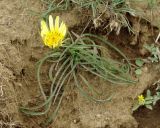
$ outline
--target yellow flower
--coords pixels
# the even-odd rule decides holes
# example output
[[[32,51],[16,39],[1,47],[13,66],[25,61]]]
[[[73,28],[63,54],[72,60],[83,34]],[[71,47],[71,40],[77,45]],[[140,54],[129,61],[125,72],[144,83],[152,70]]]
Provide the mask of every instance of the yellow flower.
[[[66,34],[67,29],[65,23],[63,22],[62,21],[60,25],[59,20],[59,16],[56,17],[55,22],[54,24],[53,22],[53,18],[50,14],[49,19],[49,27],[47,24],[43,19],[41,22],[41,36],[45,45],[51,47],[49,48],[53,48],[58,47],[62,45],[62,42]]]
[[[144,105],[145,101],[145,100],[143,95],[139,95],[138,98],[138,102],[140,105]]]

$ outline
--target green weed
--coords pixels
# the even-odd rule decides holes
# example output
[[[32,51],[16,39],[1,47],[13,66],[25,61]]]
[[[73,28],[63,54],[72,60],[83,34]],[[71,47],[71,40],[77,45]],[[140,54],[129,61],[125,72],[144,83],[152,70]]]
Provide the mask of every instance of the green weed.
[[[41,0],[41,2],[45,4],[47,6],[47,10],[45,10],[42,14],[42,18],[44,18],[48,17],[48,15],[52,12],[59,11],[59,10],[63,11],[68,9],[70,6],[70,0],[63,0],[59,1],[55,0]]]
[[[103,99],[100,97],[104,97],[102,93],[98,91],[94,85],[91,85],[82,72],[88,73],[114,84],[131,84],[136,83],[130,77],[128,73],[130,69],[130,63],[127,58],[122,52],[109,42],[103,38],[95,35],[89,34],[84,34],[79,36],[74,33],[74,37],[70,36],[70,38],[66,39],[63,46],[58,49],[54,49],[46,55],[38,62],[37,67],[37,76],[38,82],[44,102],[37,106],[33,107],[26,108],[21,106],[20,111],[28,115],[35,116],[45,115],[45,114],[49,113],[49,117],[44,124],[47,125],[54,120],[61,105],[62,100],[66,89],[68,84],[73,80],[75,85],[82,95],[86,98],[94,102],[100,102],[100,103],[109,101],[112,97],[107,97]],[[41,72],[42,66],[47,62],[52,62],[53,64],[49,70],[48,76],[51,82],[50,91],[49,95],[46,95],[43,88],[41,80]],[[102,57],[100,51],[106,48],[96,43],[100,42],[108,46],[115,51],[126,60],[126,63],[122,63],[118,61],[107,58]],[[54,107],[53,113],[50,113],[51,106]],[[125,69],[121,67],[125,67]],[[56,74],[55,71],[53,71],[56,70]]]
[[[141,69],[144,64],[144,63],[143,59],[139,58],[137,58],[135,62],[136,66],[135,74],[138,76],[142,74],[142,69]]]
[[[127,27],[129,31],[129,32],[133,32],[134,33],[128,19],[126,15],[128,14],[126,13],[133,15],[131,16],[135,16],[136,15],[136,11],[130,7],[126,0],[112,0],[111,4],[109,6],[108,4],[109,12],[110,10],[112,16],[112,20],[116,21],[119,25],[121,27]]]
[[[60,2],[59,3],[54,0],[52,2],[48,0],[44,0],[42,1],[48,5],[48,9],[42,14],[42,17],[46,17],[52,12],[59,10],[66,10],[72,6],[76,6],[81,8],[84,9],[88,9],[92,11],[92,16],[90,16],[94,23],[95,20],[99,20],[103,14],[108,13],[109,10],[110,17],[111,19],[117,22],[120,27],[125,26],[123,27],[127,27],[129,31],[133,32],[132,28],[126,15],[128,13],[134,16],[136,15],[136,13],[134,9],[130,8],[129,4],[125,1],[127,0],[108,0],[110,1],[102,0],[63,0]],[[104,8],[104,11],[102,12],[99,10],[102,8]],[[102,19],[103,21],[103,18]]]
[[[152,62],[152,63],[157,62],[159,62],[160,60],[160,51],[159,47],[153,44],[149,45],[145,45],[144,47],[150,52],[151,56],[148,57],[148,60]]]
[[[159,86],[156,90],[156,94],[154,95],[152,95],[150,90],[147,90],[146,97],[144,98],[144,102],[143,103],[138,101],[137,102],[134,106],[132,110],[134,111],[138,109],[139,107],[144,106],[149,109],[152,110],[154,105],[157,103],[158,100],[159,102],[160,98],[160,93]]]
[[[158,5],[157,0],[146,0],[148,1],[148,5],[150,9],[152,9]]]

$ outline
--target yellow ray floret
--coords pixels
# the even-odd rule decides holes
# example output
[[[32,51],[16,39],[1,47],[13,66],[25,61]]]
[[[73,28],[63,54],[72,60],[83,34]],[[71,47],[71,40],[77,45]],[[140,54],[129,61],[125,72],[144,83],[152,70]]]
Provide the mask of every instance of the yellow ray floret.
[[[59,16],[56,17],[55,22],[54,24],[53,19],[53,18],[50,14],[49,19],[49,27],[47,24],[43,19],[41,22],[41,36],[45,45],[51,47],[49,48],[54,48],[58,47],[62,45],[62,42],[65,37],[67,29],[65,23],[61,22],[61,25],[59,22]]]
[[[140,105],[144,105],[145,101],[144,96],[143,95],[139,95],[138,97],[138,101]]]

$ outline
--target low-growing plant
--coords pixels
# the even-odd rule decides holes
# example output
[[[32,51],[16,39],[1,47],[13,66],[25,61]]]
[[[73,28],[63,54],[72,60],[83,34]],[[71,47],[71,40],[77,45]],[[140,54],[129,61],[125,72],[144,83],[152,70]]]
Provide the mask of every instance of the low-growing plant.
[[[144,63],[143,59],[139,58],[137,58],[135,62],[136,66],[135,73],[137,76],[142,74],[142,69],[141,69],[144,64]]]
[[[158,2],[157,4],[157,0],[146,0],[148,1],[148,5],[150,9],[152,9],[157,6]]]
[[[121,28],[122,27],[127,27],[129,31],[129,32],[133,32],[134,33],[131,26],[129,21],[127,17],[127,13],[133,16],[137,15],[136,14],[136,11],[130,7],[129,3],[127,2],[129,1],[123,0],[110,0],[112,1],[110,5],[108,5],[108,8],[111,13],[112,18],[110,18],[119,24],[117,26]],[[119,34],[120,29],[117,29],[117,34]]]
[[[71,0],[60,0],[62,1],[56,0],[41,0],[41,2],[42,2],[47,6],[47,10],[45,10],[42,14],[42,18],[46,18],[47,20],[48,15],[52,12],[60,10],[62,11],[67,10],[70,6],[70,4]]]
[[[157,103],[158,100],[159,102],[160,98],[160,91],[158,87],[156,90],[156,94],[154,95],[152,95],[150,90],[147,90],[146,96],[145,97],[142,95],[138,96],[138,99],[132,110],[134,111],[138,109],[139,107],[144,106],[149,109],[152,110],[154,105]]]
[[[133,32],[132,28],[128,19],[126,15],[127,15],[127,13],[132,15],[134,16],[136,15],[136,11],[130,7],[130,6],[126,0],[108,0],[110,1],[102,0],[63,0],[59,2],[55,1],[57,0],[52,1],[46,0],[41,0],[48,5],[48,9],[42,14],[42,17],[46,18],[51,12],[59,10],[67,10],[72,4],[72,6],[76,6],[84,9],[88,9],[92,11],[92,15],[90,17],[92,21],[93,19],[93,23],[95,27],[99,26],[97,22],[105,20],[101,17],[104,14],[109,12],[111,21],[110,20],[110,24],[105,27],[110,26],[110,28],[115,28],[117,32],[117,34],[119,34],[120,28],[123,27],[127,27],[130,32]],[[103,7],[103,11],[102,13],[102,9]]]
[[[150,44],[152,45],[145,45],[144,47],[150,52],[151,56],[148,57],[148,60],[152,62],[152,63],[157,62],[159,62],[160,60],[160,51],[159,47],[154,44]]]
[[[142,73],[142,65],[143,67],[144,63],[148,63],[152,62],[152,63],[156,62],[156,63],[160,61],[160,51],[159,47],[154,44],[148,45],[149,44],[145,45],[144,44],[144,48],[145,48],[149,51],[151,55],[145,59],[137,58],[135,61],[135,65],[136,63],[135,68],[135,74],[137,75],[141,75]]]
[[[55,24],[53,24],[53,19],[50,15],[49,20],[49,26],[43,19],[41,22],[41,35],[45,45],[53,49],[42,58],[37,64],[37,78],[39,87],[44,100],[40,105],[33,107],[21,107],[19,110],[27,115],[36,116],[44,115],[48,113],[50,114],[48,119],[45,123],[46,126],[53,121],[56,116],[60,106],[66,89],[68,84],[72,81],[83,96],[88,99],[95,102],[104,102],[109,101],[111,97],[107,97],[103,98],[103,94],[97,91],[96,87],[94,85],[90,84],[86,77],[83,73],[84,72],[88,73],[107,81],[113,84],[132,84],[136,82],[131,79],[129,73],[130,67],[130,63],[125,55],[117,48],[105,39],[102,37],[90,34],[86,34],[78,35],[74,33],[68,35],[70,36],[64,40],[63,40],[66,34],[66,27],[63,21],[59,27],[59,17],[56,17]],[[41,80],[41,73],[42,67],[47,61],[53,64],[49,67],[48,76],[51,82],[50,93],[46,94],[44,91]],[[125,63],[101,56],[101,50],[106,48],[101,43],[109,47],[117,52],[120,56],[126,60],[126,63]],[[55,107],[51,114],[51,106]]]
[[[98,11],[99,7],[103,6],[101,5],[106,6],[107,2],[108,1],[102,0],[72,0],[72,2],[78,5],[80,5],[81,8],[85,8],[93,10],[92,11],[92,17],[95,18],[99,15],[99,9]]]
[[[66,10],[71,7],[71,2],[73,6],[77,6],[81,8],[91,9],[92,11],[92,16],[93,18],[97,17],[98,9],[99,6],[102,5],[106,5],[106,1],[104,0],[63,0],[59,2],[55,0],[54,1],[44,0],[40,0],[44,3],[47,4],[48,7],[47,12],[46,10],[43,14],[43,17],[46,17],[50,13],[54,11],[60,10],[63,11],[61,10]]]

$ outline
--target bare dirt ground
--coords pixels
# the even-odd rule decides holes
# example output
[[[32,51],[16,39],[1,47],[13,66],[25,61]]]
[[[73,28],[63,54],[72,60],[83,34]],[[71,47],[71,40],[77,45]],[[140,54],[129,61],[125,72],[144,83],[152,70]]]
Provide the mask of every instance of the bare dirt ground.
[[[44,8],[43,4],[38,0],[0,0],[0,127],[7,128],[12,126],[16,128],[40,128],[39,124],[42,119],[38,117],[34,118],[27,117],[19,112],[19,106],[23,105],[24,106],[37,100],[39,96],[39,91],[35,75],[35,64],[44,54],[49,49],[44,48],[39,34],[39,25],[40,17],[32,13],[35,12],[42,12]],[[153,65],[145,65],[142,76],[139,78],[139,82],[135,85],[127,86],[112,86],[108,83],[96,78],[91,80],[94,84],[102,87],[107,94],[114,94],[114,95],[111,101],[105,104],[98,104],[90,102],[80,95],[78,91],[74,88],[70,89],[66,94],[57,118],[55,122],[47,128],[121,128],[138,128],[138,124],[140,124],[139,118],[140,116],[133,116],[131,110],[135,98],[140,94],[154,82],[159,79],[160,69],[160,64],[155,64]],[[143,20],[139,20],[139,18],[131,18],[132,24],[137,33],[134,35],[127,35],[125,29],[122,30],[119,36],[117,36],[112,32],[108,39],[114,42],[120,49],[130,57],[133,58],[144,55],[145,53],[142,47],[142,44],[149,43],[153,43],[158,34],[160,26],[160,18],[159,16],[160,6],[158,5],[157,9],[152,12],[148,10],[145,2],[138,4],[133,2],[131,6],[141,11],[144,18],[149,20],[152,19],[150,23]],[[71,11],[69,12],[61,13],[61,16],[68,26],[73,28],[79,24],[80,24],[79,15],[76,11]],[[157,117],[153,117],[155,121],[155,128],[159,128],[158,120],[160,119],[158,116],[160,111],[156,111],[157,116]],[[143,110],[142,115],[147,116],[146,114],[153,116],[150,112]],[[152,128],[150,124],[147,126],[140,125],[139,128]],[[141,42],[138,44],[133,42]],[[156,106],[158,110],[159,104]],[[138,113],[141,115],[141,111]]]

